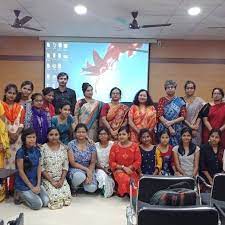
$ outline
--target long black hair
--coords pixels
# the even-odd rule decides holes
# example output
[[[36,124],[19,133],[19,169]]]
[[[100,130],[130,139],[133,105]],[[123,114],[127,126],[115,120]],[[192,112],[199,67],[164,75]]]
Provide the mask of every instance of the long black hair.
[[[146,106],[150,106],[154,104],[152,99],[147,90],[143,89],[142,89],[138,91],[135,96],[133,102],[133,104],[138,106],[140,104],[138,98],[141,92],[145,92],[147,96]]]
[[[78,123],[74,130],[74,134],[75,133],[79,130],[77,129],[83,128],[87,131],[85,132],[88,132],[88,130],[87,126],[83,123]]]
[[[151,138],[151,142],[153,142],[153,136],[149,129],[147,128],[142,128],[139,133],[139,141],[141,144],[141,139],[144,134],[147,133],[148,133]]]
[[[3,100],[5,103],[6,99],[6,93],[11,89],[15,89],[16,94],[18,94],[18,89],[16,85],[11,83],[9,84],[5,87],[4,92]],[[15,100],[16,102],[16,99]]]
[[[118,90],[121,98],[122,93],[121,89],[117,87],[113,87],[110,91],[110,98],[112,98],[112,93],[114,90]]]
[[[178,149],[179,154],[183,156],[185,153],[184,146],[183,148],[182,135],[185,133],[189,133],[191,136],[192,138],[192,130],[188,127],[184,127],[181,131],[181,138]],[[190,141],[189,146],[189,151],[188,156],[193,154],[194,153],[196,149],[196,145]]]
[[[51,87],[47,87],[43,89],[42,92],[43,96],[45,96],[52,92],[54,92],[54,89]]]
[[[60,138],[60,133],[58,128],[56,127],[49,127],[47,131],[47,136],[49,135],[49,133],[53,130],[57,130],[57,131],[59,134],[59,140]],[[49,141],[48,138],[48,137],[47,137],[47,141]]]
[[[119,128],[118,133],[121,133],[119,132],[124,131],[129,134],[130,131],[128,126],[121,126],[123,127]]]
[[[27,80],[25,82],[24,80],[21,84],[20,88],[22,89],[24,86],[29,85],[31,87],[32,93],[34,89],[34,85],[31,81]],[[20,101],[22,97],[22,93],[23,92],[19,91],[16,98],[16,102],[20,102]]]
[[[100,141],[99,136],[102,131],[105,131],[107,134],[109,138],[110,136],[110,132],[108,128],[104,127],[99,127],[97,133],[97,139],[99,143]]]
[[[86,82],[85,81],[82,85],[82,91],[84,95],[88,87],[91,87],[93,89],[92,85]]]
[[[214,128],[209,132],[209,138],[213,133],[217,133],[218,134],[220,138],[220,142],[218,144],[218,151],[217,155],[219,160],[222,161],[223,157],[223,152],[224,150],[222,145],[221,142],[222,133],[220,129]],[[210,146],[210,141],[209,144]]]

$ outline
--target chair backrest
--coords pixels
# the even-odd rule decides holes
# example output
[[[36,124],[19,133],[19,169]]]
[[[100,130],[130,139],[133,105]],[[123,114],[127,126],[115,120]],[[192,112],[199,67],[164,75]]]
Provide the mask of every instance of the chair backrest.
[[[194,190],[195,186],[195,182],[194,178],[188,177],[167,176],[154,176],[146,175],[142,177],[139,182],[138,197],[138,201],[140,201],[148,203],[153,195],[158,191],[168,188],[171,184],[172,185],[183,182],[187,182],[192,190]]]
[[[225,201],[225,174],[219,173],[214,176],[212,189],[211,192],[211,198],[217,200],[221,201]]]
[[[139,212],[138,217],[138,225],[166,225],[164,224],[173,225],[218,225],[218,213],[215,208],[207,207],[181,207],[183,208],[175,207],[154,207],[156,206],[149,208],[144,208]]]

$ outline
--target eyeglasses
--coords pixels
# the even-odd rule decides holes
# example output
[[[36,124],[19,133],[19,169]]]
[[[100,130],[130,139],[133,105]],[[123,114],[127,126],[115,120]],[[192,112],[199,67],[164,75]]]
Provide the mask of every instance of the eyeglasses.
[[[41,100],[36,99],[33,101],[38,102],[43,102],[43,99]]]
[[[175,89],[175,87],[173,86],[167,86],[166,89]]]
[[[99,136],[102,135],[100,136],[105,135],[109,135],[106,133],[99,133]]]

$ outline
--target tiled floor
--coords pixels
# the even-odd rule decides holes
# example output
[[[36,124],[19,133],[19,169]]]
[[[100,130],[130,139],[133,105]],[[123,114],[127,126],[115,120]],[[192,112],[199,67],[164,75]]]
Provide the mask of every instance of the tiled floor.
[[[47,208],[44,208],[38,211],[34,211],[30,209],[23,205],[14,205],[12,198],[0,204],[0,218],[3,218],[5,222],[19,215],[20,212],[23,212],[25,216],[25,225],[126,225],[126,207],[129,203],[129,200],[127,198],[123,199],[117,197],[113,197],[106,199],[99,195],[80,194],[76,197],[74,197],[71,206],[58,210],[51,210]]]

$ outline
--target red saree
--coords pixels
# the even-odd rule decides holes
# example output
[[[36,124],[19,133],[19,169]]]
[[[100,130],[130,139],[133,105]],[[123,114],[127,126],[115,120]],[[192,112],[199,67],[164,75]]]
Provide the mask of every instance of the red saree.
[[[208,113],[204,114],[203,117],[208,117],[208,120],[212,127],[213,128],[218,128],[218,129],[224,125],[225,123],[225,102],[222,102],[222,103],[211,106],[212,105],[207,104],[209,108]],[[207,143],[209,138],[209,130],[205,127],[204,126],[203,133],[203,143]],[[224,132],[223,130],[221,139],[222,145],[224,148],[225,146],[225,131]]]
[[[125,120],[127,116],[128,110],[129,110],[128,106],[127,106],[123,104],[116,104],[116,105],[109,103],[107,103],[103,105],[103,107],[101,111],[101,117],[106,117],[106,119],[110,125],[111,129],[115,131],[116,130],[117,130],[121,127]]]

